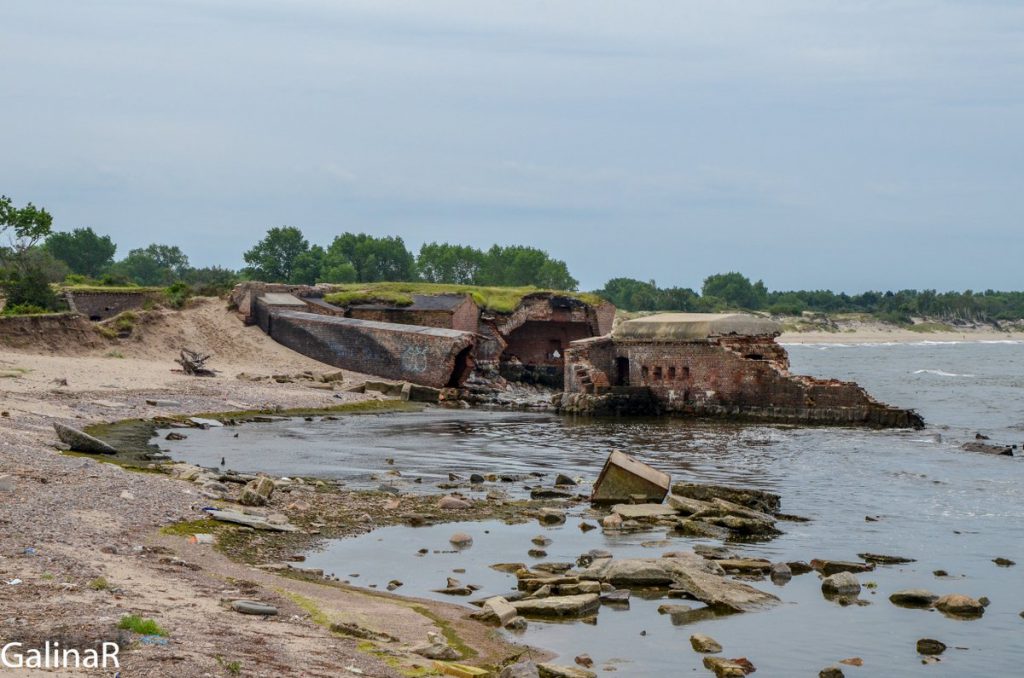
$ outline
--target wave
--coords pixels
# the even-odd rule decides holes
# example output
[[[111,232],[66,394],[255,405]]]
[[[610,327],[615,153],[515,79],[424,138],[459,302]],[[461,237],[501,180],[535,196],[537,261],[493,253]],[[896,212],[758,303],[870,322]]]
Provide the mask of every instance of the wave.
[[[924,369],[914,370],[914,374],[932,374],[937,376],[950,377],[959,377],[972,378],[976,376],[972,374],[959,374],[947,372],[940,370]]]

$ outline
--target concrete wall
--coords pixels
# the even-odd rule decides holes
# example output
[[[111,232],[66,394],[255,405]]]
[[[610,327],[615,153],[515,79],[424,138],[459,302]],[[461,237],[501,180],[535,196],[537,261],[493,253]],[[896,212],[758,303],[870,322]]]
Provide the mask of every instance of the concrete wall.
[[[270,308],[267,314],[266,322],[269,335],[283,345],[322,362],[358,372],[440,388],[461,384],[471,371],[474,336],[468,333],[446,329],[382,323]]]
[[[90,292],[68,291],[67,296],[69,306],[73,312],[78,312],[90,320],[96,321],[105,320],[125,311],[142,308],[156,295],[145,292]]]

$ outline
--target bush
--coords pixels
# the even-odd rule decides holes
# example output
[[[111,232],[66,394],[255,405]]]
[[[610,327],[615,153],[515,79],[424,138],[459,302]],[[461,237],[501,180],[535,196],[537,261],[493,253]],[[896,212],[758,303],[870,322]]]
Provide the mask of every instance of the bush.
[[[18,304],[14,305],[7,305],[3,310],[2,315],[6,315],[10,316],[17,315],[34,315],[51,313],[52,311],[36,306],[29,304]]]
[[[192,293],[190,286],[182,282],[177,282],[165,289],[165,295],[168,305],[173,308],[180,309],[184,307]]]
[[[37,312],[46,312],[57,311],[60,307],[60,303],[50,284],[44,271],[36,268],[31,268],[23,272],[12,272],[9,278],[0,285],[6,298],[7,307],[34,307],[42,310]]]
[[[146,635],[167,636],[168,632],[161,627],[152,619],[145,619],[137,615],[124,615],[118,623],[118,629],[129,630],[135,632],[141,635]]]

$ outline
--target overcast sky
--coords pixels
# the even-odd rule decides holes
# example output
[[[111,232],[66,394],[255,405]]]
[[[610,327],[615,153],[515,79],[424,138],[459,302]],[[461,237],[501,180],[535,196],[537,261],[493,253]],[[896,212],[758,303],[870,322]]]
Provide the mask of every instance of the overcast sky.
[[[1019,0],[618,0],[288,0],[2,0],[0,12],[0,193],[48,207],[60,229],[88,226],[114,237],[121,255],[152,242],[180,245],[196,265],[242,266],[241,254],[271,226],[292,224],[323,245],[342,230],[401,235],[414,252],[425,241],[538,245],[567,262],[583,288],[599,288],[609,277],[626,276],[697,288],[707,274],[738,269],[774,289],[1024,289],[1024,3]]]

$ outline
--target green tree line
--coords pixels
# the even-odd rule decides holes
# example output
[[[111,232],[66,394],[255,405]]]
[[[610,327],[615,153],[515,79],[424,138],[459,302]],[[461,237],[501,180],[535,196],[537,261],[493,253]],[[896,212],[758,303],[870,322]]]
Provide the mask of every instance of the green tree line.
[[[6,299],[5,312],[55,310],[60,304],[49,284],[59,282],[107,285],[176,286],[196,294],[219,294],[244,279],[296,284],[419,281],[490,286],[530,286],[577,291],[579,282],[570,274],[566,263],[535,247],[494,245],[486,250],[464,245],[432,242],[422,245],[414,255],[400,237],[344,232],[325,246],[311,243],[298,228],[289,226],[272,227],[242,255],[246,265],[240,272],[221,267],[193,267],[179,246],[156,243],[129,251],[122,259],[116,259],[117,247],[111,238],[86,227],[54,232],[53,218],[46,209],[28,203],[19,208],[7,196],[0,197],[0,290]],[[894,322],[908,322],[912,316],[981,322],[1024,319],[1024,292],[938,292],[934,290],[871,291],[853,295],[825,290],[769,291],[762,280],[752,281],[738,271],[707,276],[699,292],[685,287],[660,287],[654,282],[621,277],[609,280],[597,293],[623,310],[703,312],[746,310],[781,314],[861,312]]]

